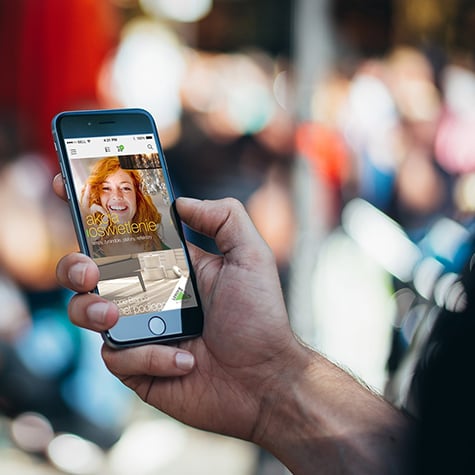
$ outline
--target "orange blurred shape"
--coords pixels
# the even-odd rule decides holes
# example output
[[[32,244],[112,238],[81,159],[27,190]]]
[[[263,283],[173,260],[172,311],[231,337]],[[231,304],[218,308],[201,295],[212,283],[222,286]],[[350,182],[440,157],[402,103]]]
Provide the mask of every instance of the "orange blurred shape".
[[[350,172],[350,159],[348,150],[344,141],[340,133],[334,129],[319,123],[302,123],[297,127],[296,138],[296,147],[298,152],[309,160],[318,176],[334,186],[338,186],[344,183],[348,177]]]

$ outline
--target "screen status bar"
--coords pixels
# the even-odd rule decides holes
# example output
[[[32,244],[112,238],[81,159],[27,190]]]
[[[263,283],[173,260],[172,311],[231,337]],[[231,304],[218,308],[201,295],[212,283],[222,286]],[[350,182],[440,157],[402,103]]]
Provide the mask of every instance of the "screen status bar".
[[[98,137],[72,138],[65,139],[65,144],[68,155],[71,159],[88,157],[89,158],[104,156],[110,156],[155,153],[158,150],[153,135],[149,134],[142,135],[126,135]]]

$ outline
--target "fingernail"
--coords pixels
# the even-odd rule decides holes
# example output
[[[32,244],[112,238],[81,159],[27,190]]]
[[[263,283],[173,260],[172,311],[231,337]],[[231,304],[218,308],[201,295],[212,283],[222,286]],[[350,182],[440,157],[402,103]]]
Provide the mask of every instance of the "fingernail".
[[[175,361],[177,368],[182,369],[180,370],[188,371],[192,369],[194,365],[194,358],[192,354],[186,353],[178,352],[175,357]]]
[[[87,307],[87,315],[89,319],[92,323],[101,324],[105,322],[107,312],[109,308],[109,303],[105,302],[97,302],[92,304]]]
[[[87,264],[83,263],[77,263],[72,266],[71,267],[69,271],[68,276],[72,284],[80,286],[84,285],[87,266]]]

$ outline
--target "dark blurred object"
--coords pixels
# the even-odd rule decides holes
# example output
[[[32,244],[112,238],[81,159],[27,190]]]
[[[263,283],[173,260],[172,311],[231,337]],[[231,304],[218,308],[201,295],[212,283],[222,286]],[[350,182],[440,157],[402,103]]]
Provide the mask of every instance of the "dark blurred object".
[[[22,143],[18,128],[11,118],[13,112],[6,109],[0,112],[0,174],[4,165],[13,161],[17,157],[19,152],[25,150],[26,143]]]
[[[176,193],[201,199],[218,199],[226,197],[233,197],[245,204],[251,197],[263,184],[271,168],[275,166],[282,170],[288,180],[293,159],[285,148],[281,153],[270,150],[257,140],[255,136],[249,135],[243,135],[227,141],[217,141],[207,135],[191,116],[187,114],[183,119],[183,134],[187,138],[166,151],[167,163]],[[189,231],[189,238],[209,251],[217,252],[215,244],[206,238]],[[273,216],[274,221],[278,222],[281,216]]]
[[[288,0],[249,0],[231,1],[215,0],[212,11],[202,20],[197,24],[197,42],[196,47],[203,50],[228,52],[248,48],[259,48],[273,55],[289,55],[291,42],[291,22],[292,2]]]
[[[452,252],[443,256],[433,252],[420,263],[414,273],[414,280],[401,286],[395,295],[399,310],[393,335],[393,346],[389,361],[390,379],[386,389],[386,396],[419,419],[417,474],[473,473],[474,465],[472,454],[473,438],[470,434],[475,423],[474,390],[470,376],[475,355],[473,342],[475,335],[474,301],[475,295],[474,251],[475,233],[473,221],[465,224],[466,233],[461,233],[462,240],[455,240]],[[431,229],[420,244],[429,241],[442,243],[441,230]]]
[[[350,48],[363,57],[379,56],[385,53],[391,47],[393,39],[394,9],[392,0],[334,0],[332,3],[333,16],[336,28],[346,48]]]

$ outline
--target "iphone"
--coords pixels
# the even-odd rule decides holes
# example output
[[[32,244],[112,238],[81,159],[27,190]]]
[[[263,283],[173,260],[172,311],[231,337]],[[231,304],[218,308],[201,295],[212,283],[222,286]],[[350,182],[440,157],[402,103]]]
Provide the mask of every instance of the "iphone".
[[[116,348],[192,338],[202,334],[203,316],[193,271],[180,221],[174,209],[174,196],[156,126],[151,114],[141,109],[118,109],[62,112],[53,118],[52,131],[79,245],[81,251],[94,259],[100,271],[100,278],[96,292],[118,305],[120,317],[116,325],[102,334],[106,343]]]

